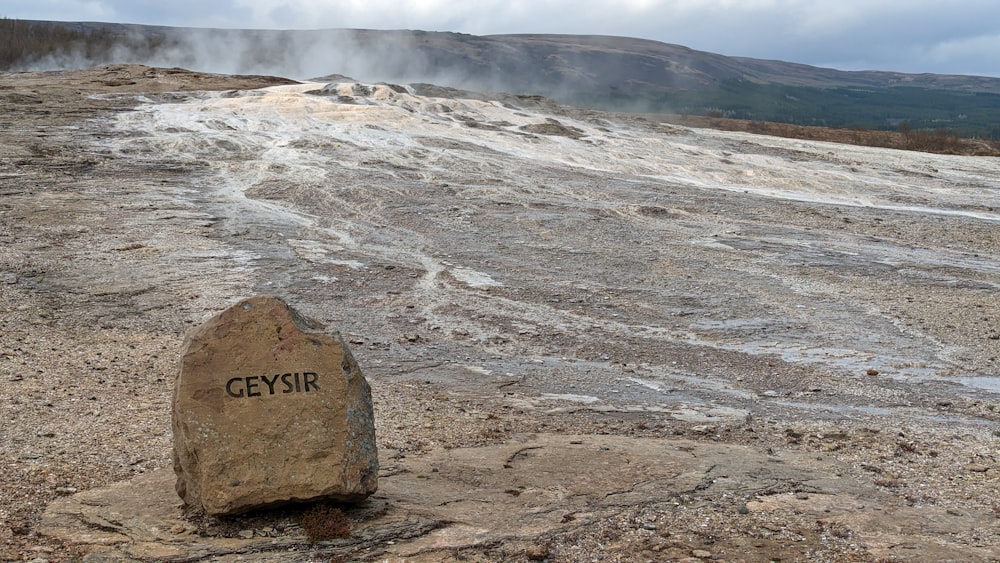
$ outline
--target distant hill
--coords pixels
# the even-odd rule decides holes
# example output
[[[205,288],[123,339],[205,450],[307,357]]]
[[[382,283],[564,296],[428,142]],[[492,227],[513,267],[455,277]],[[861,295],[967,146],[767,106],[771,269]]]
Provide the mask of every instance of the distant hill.
[[[655,41],[622,37],[563,35],[502,35],[480,36],[446,32],[353,30],[345,29],[292,31],[202,29],[85,22],[5,22],[76,35],[74,40],[63,38],[68,48],[23,52],[13,61],[0,56],[5,68],[81,67],[121,61],[212,72],[280,75],[298,79],[341,74],[369,81],[426,82],[464,89],[542,95],[566,103],[613,110],[678,113],[812,125],[894,130],[904,123],[913,129],[945,129],[962,135],[1000,138],[1000,78],[870,71],[850,72],[786,62],[724,56]]]

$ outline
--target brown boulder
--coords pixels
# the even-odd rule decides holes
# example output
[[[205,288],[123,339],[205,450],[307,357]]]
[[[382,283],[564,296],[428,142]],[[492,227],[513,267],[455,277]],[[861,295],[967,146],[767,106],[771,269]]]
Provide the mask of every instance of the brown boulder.
[[[188,504],[215,515],[232,514],[285,503],[325,499],[350,502],[362,500],[377,490],[378,463],[370,387],[338,333],[325,333],[323,325],[300,315],[275,296],[258,296],[239,302],[188,333],[182,351],[182,365],[175,384],[173,407],[174,463],[177,493]]]

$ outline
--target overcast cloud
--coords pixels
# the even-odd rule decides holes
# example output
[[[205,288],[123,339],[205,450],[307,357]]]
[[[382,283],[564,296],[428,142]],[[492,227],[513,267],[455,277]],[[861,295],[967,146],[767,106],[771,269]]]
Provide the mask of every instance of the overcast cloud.
[[[0,17],[68,21],[96,21],[176,26],[275,29],[358,28],[451,31],[474,34],[547,33],[617,35],[651,39],[727,55],[781,60],[848,70],[886,70],[919,73],[974,74],[1000,77],[1000,4],[994,0],[835,0],[576,0],[424,0],[401,3],[384,0],[3,0],[0,4]]]

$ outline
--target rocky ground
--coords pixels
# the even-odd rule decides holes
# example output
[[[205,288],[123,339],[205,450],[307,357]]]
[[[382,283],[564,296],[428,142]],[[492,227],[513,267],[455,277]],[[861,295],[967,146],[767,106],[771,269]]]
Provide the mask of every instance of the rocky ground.
[[[642,118],[560,109],[533,98],[507,98],[500,104],[463,102],[451,91],[424,87],[424,96],[378,106],[377,91],[360,87],[273,109],[244,90],[288,82],[272,78],[209,76],[174,70],[119,65],[75,72],[0,75],[0,504],[0,560],[366,560],[999,560],[1000,544],[1000,369],[1000,213],[995,160],[921,155],[680,128]],[[299,507],[220,520],[184,512],[172,490],[169,400],[183,333],[232,302],[255,293],[277,293],[307,314],[342,331],[373,388],[382,471],[379,492],[364,506],[345,509],[350,536],[311,542]],[[335,119],[356,126],[342,139],[301,129],[275,136],[290,119],[317,119],[335,101]],[[188,124],[173,121],[202,90],[218,91]]]

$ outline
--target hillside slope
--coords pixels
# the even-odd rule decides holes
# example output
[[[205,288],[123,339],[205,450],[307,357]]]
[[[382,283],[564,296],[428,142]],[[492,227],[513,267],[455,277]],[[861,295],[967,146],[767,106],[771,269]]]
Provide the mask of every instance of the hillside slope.
[[[363,80],[401,83],[426,82],[472,90],[544,95],[564,103],[613,110],[683,113],[823,126],[894,129],[906,122],[915,129],[949,129],[966,136],[1000,139],[1000,78],[873,71],[843,71],[787,62],[725,56],[656,41],[623,37],[564,35],[502,35],[480,36],[447,32],[339,29],[290,31],[276,30],[199,29],[86,22],[27,22],[36,27],[68,30],[82,37],[65,48],[25,55],[9,69],[78,68],[110,63],[137,63],[221,73],[268,74],[304,79],[337,73]],[[90,44],[98,40],[108,44],[102,47]]]

